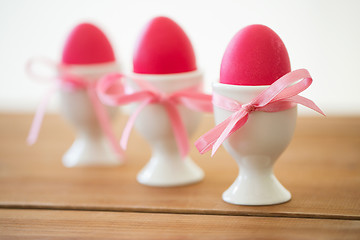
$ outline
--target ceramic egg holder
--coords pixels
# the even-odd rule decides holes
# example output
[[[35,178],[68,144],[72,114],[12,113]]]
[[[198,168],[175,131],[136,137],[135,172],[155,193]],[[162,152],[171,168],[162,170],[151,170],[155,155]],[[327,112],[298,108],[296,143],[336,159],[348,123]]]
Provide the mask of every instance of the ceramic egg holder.
[[[174,135],[169,117],[164,107],[159,104],[149,104],[141,111],[136,120],[135,125],[136,130],[147,140],[151,147],[152,151],[152,155],[149,161],[143,169],[138,173],[137,178],[138,182],[145,185],[160,187],[180,186],[197,182],[202,180],[204,176],[202,169],[197,166],[189,156],[182,158],[179,151]],[[157,75],[151,74],[133,74],[132,77],[143,79],[159,90],[165,93],[170,93],[176,91],[195,85],[199,85],[199,92],[203,77],[199,71],[192,71],[194,72],[175,74],[161,74]],[[177,106],[189,137],[192,134],[198,125],[201,118],[201,113],[189,109],[181,105]],[[135,90],[139,90],[138,86],[129,78],[129,86]]]
[[[231,186],[223,193],[222,197],[224,201],[232,204],[243,205],[269,205],[287,202],[291,199],[291,195],[289,191],[283,187],[274,174],[273,170],[273,166],[280,154],[285,150],[292,138],[295,127],[297,115],[297,106],[284,111],[270,113],[262,112],[252,112],[249,116],[248,120],[243,127],[239,129],[224,141],[223,145],[228,153],[235,159],[239,167],[239,175]],[[213,84],[213,91],[218,94],[235,100],[241,103],[248,103],[262,91],[269,86],[249,86],[231,85],[219,83]],[[220,108],[214,105],[214,115],[216,124],[220,123],[230,116],[232,112]]]
[[[113,148],[110,142],[103,132],[96,115],[90,98],[86,90],[87,89],[70,90],[65,88],[61,88],[60,95],[62,114],[75,129],[76,131],[76,139],[68,151],[64,155],[62,159],[63,164],[67,167],[100,166],[112,166],[121,164],[121,160],[119,156]],[[107,73],[119,71],[117,64],[113,63],[107,64],[98,64],[95,66],[82,65],[72,66],[67,68],[68,73],[81,77],[87,81],[98,81],[99,78]],[[106,110],[110,119],[115,116],[116,108],[112,107],[105,107]]]

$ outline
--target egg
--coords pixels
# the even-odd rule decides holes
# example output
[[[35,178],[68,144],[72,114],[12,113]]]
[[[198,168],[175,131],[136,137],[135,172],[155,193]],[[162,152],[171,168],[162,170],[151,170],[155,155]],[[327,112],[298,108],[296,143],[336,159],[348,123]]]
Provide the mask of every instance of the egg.
[[[195,55],[192,44],[183,29],[175,22],[169,18],[160,16],[152,19],[144,28],[140,35],[136,45],[133,60],[133,69],[134,73],[143,74],[165,74],[182,73],[197,70]]]
[[[108,39],[104,33],[96,26],[92,24],[88,23],[81,23],[74,28],[69,35],[66,41],[65,45],[63,49],[62,59],[62,63],[66,65],[79,64],[77,65],[90,64],[98,64],[111,62],[115,62],[115,55],[112,47]]]
[[[285,74],[291,71],[290,61],[286,47],[278,35],[273,30],[266,26],[262,25],[250,25],[237,32],[228,45],[224,54],[221,65],[220,74],[220,83],[235,85],[255,86],[260,85],[270,85]]]

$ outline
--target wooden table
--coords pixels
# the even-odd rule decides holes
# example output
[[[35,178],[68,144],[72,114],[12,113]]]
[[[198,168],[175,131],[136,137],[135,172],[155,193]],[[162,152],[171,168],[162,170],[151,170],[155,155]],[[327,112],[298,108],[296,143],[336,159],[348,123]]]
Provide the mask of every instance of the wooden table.
[[[285,204],[258,207],[230,205],[222,201],[221,194],[235,179],[238,169],[231,157],[222,149],[211,159],[209,154],[199,155],[193,147],[190,155],[206,173],[204,181],[193,185],[171,188],[157,188],[140,185],[135,179],[137,173],[150,157],[150,150],[145,141],[134,130],[131,136],[125,165],[112,168],[77,168],[69,169],[62,166],[61,161],[62,155],[71,144],[74,137],[72,129],[57,115],[46,115],[38,142],[32,148],[26,145],[25,140],[32,119],[32,115],[21,115],[1,114],[0,119],[0,239],[360,239],[360,118],[299,118],[293,141],[278,161],[275,167],[276,174],[279,179],[292,194],[292,200]],[[213,123],[210,117],[206,117],[195,136],[199,136],[211,127]],[[121,116],[115,123],[116,132],[119,133],[127,118]]]

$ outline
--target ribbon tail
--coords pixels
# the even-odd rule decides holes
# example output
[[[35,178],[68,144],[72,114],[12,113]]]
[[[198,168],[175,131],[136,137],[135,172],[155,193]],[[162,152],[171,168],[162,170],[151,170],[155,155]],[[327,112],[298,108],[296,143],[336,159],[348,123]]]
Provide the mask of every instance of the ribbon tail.
[[[323,115],[324,116],[326,116],[324,112],[311,100],[307,98],[297,95],[290,98],[288,99],[291,100],[293,102],[300,104],[309,108]]]
[[[110,121],[104,107],[99,100],[98,96],[97,98],[96,90],[95,86],[89,86],[88,91],[89,96],[93,106],[100,125],[103,131],[107,137],[111,144],[113,148],[119,156],[123,156],[124,152],[119,145],[114,134],[110,124]]]
[[[170,102],[167,102],[163,104],[165,107],[171,122],[172,127],[175,137],[180,153],[183,158],[189,153],[189,148],[190,150],[187,132],[183,122],[175,104]]]
[[[229,117],[199,138],[195,143],[196,147],[201,154],[203,154],[208,151],[212,148],[212,152],[211,156],[213,156],[225,139],[245,124],[248,119],[248,114],[242,111],[234,113]]]
[[[221,133],[219,137],[214,144],[212,150],[211,157],[213,157],[213,156],[221,145],[226,139],[227,138],[238,129],[242,127],[246,122],[248,119],[248,113],[244,113],[243,111],[238,111],[240,112],[237,112],[232,116],[230,121],[228,125],[226,126],[225,130]]]
[[[128,120],[126,125],[123,131],[120,142],[120,146],[125,150],[126,150],[129,137],[134,124],[137,117],[144,107],[150,103],[152,99],[150,98],[148,98],[139,105],[133,113]]]
[[[33,145],[37,140],[41,126],[45,112],[47,106],[51,97],[53,96],[54,92],[58,90],[59,88],[59,86],[57,85],[50,89],[42,100],[36,111],[30,130],[27,138],[27,142],[29,145]]]
[[[201,153],[199,154],[203,154],[210,150],[215,142],[219,136],[221,132],[223,132],[226,127],[230,121],[232,119],[228,118],[203,135],[197,140],[196,139],[195,145],[198,150]]]

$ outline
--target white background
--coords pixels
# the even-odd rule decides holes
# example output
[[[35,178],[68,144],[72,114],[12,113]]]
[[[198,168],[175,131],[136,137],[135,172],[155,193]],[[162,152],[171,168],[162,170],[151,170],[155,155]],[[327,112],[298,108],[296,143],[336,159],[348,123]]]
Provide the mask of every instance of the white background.
[[[360,115],[360,78],[358,74],[360,67],[360,1],[301,0],[293,1],[288,0],[268,1],[238,1],[222,0],[217,1],[191,0],[130,0],[126,1],[64,0],[0,0],[0,112],[33,112],[42,97],[51,84],[40,84],[29,79],[24,72],[25,61],[34,56],[45,56],[59,61],[65,39],[73,27],[80,22],[89,21],[101,27],[108,36],[125,71],[131,71],[133,47],[139,33],[148,20],[159,15],[164,15],[172,18],[182,26],[189,36],[196,50],[198,66],[205,71],[207,83],[207,91],[210,92],[211,82],[218,79],[221,59],[228,42],[236,32],[247,25],[257,23],[269,26],[281,37],[288,49],[293,69],[307,68],[313,76],[314,83],[303,95],[312,99],[329,115]],[[57,111],[56,98],[49,106],[50,111]],[[314,114],[309,110],[301,108],[300,114]]]

